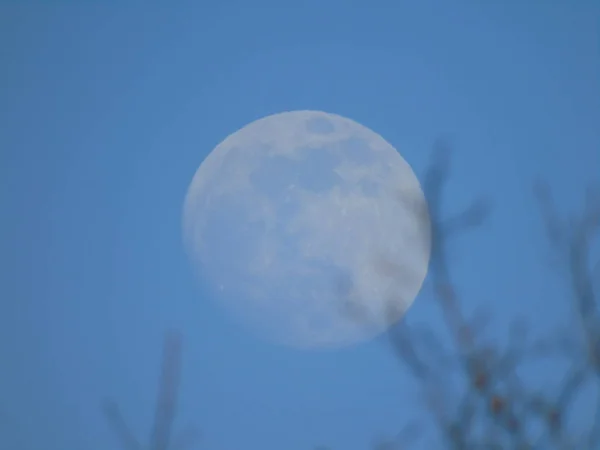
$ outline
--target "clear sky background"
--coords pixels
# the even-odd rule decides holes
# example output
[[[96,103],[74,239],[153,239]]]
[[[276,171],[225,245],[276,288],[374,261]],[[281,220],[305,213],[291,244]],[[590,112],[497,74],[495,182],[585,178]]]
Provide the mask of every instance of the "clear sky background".
[[[453,269],[469,309],[479,304],[493,312],[492,336],[504,336],[510,317],[529,316],[537,333],[558,324],[568,310],[561,279],[552,275],[530,186],[536,175],[549,180],[562,208],[576,210],[586,184],[600,173],[600,4],[593,0],[532,2],[420,1],[384,1],[371,2],[173,2],[159,6],[143,2],[2,2],[0,12],[0,449],[96,450],[119,447],[98,408],[104,397],[116,398],[136,434],[146,437],[152,422],[163,333],[172,326],[186,334],[179,425],[194,422],[203,432],[202,448],[237,449],[248,448],[302,450],[322,442],[343,450],[365,449],[377,434],[392,434],[420,410],[415,383],[393,357],[383,338],[336,352],[299,352],[260,341],[234,322],[197,286],[181,243],[181,209],[188,183],[202,160],[227,134],[264,115],[295,109],[319,109],[349,117],[373,129],[395,146],[421,177],[427,166],[432,141],[440,133],[452,135],[456,146],[453,175],[447,192],[449,213],[482,194],[493,199],[495,209],[489,225],[454,244]],[[437,323],[426,286],[410,311],[406,320]]]

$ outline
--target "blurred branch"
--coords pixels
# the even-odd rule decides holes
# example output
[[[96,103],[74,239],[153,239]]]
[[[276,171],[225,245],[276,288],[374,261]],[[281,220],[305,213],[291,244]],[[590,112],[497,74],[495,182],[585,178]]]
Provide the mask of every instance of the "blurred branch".
[[[182,339],[180,334],[175,332],[168,332],[164,343],[158,399],[155,412],[155,417],[148,448],[152,450],[187,450],[197,441],[198,435],[194,428],[189,427],[175,439],[171,440],[173,424],[175,419],[181,372],[181,359]],[[121,443],[124,450],[142,450],[143,448],[133,435],[123,419],[116,404],[108,401],[104,406],[104,413]]]
[[[155,419],[151,435],[150,443],[150,450],[168,450],[169,442],[171,435],[172,426],[175,416],[175,411],[177,403],[177,397],[181,372],[181,335],[174,333],[170,333],[166,336],[163,352],[163,358],[159,390],[158,401],[155,413]]]
[[[142,447],[133,434],[122,417],[117,404],[111,401],[107,401],[103,407],[104,414],[108,421],[110,426],[112,427],[124,450],[142,450]]]
[[[423,187],[428,201],[432,243],[430,274],[435,299],[458,352],[454,357],[466,383],[464,392],[458,394],[449,381],[450,356],[443,352],[442,340],[436,337],[432,330],[419,330],[402,322],[390,331],[389,336],[395,353],[421,383],[438,429],[450,449],[523,449],[544,448],[571,449],[576,441],[578,448],[600,449],[600,421],[597,416],[589,436],[576,440],[565,427],[565,417],[575,395],[593,372],[600,381],[600,321],[597,310],[595,289],[598,277],[598,262],[590,264],[589,255],[592,240],[600,230],[600,196],[588,190],[583,214],[566,220],[559,216],[547,187],[539,182],[534,189],[544,221],[547,237],[556,252],[567,260],[572,289],[586,344],[585,356],[573,364],[571,374],[567,376],[557,395],[549,396],[523,385],[516,372],[522,362],[533,354],[527,344],[524,324],[514,323],[511,329],[507,348],[501,349],[496,345],[483,342],[480,336],[486,317],[480,314],[468,320],[461,311],[461,304],[450,270],[448,245],[451,238],[483,224],[491,212],[490,202],[484,199],[476,200],[463,210],[445,219],[443,213],[443,197],[450,175],[451,152],[448,143],[440,139],[434,144],[433,159],[424,177]],[[378,261],[380,273],[401,279],[410,276],[403,268],[388,261]],[[565,355],[574,356],[572,341],[565,336],[556,341]],[[538,422],[542,430],[534,435],[531,425]],[[546,356],[551,346],[545,344]],[[532,349],[539,352],[543,346]]]
[[[600,393],[600,316],[598,310],[595,286],[598,263],[590,261],[590,251],[594,240],[600,233],[600,194],[591,188],[587,190],[581,214],[572,216],[569,221],[560,220],[548,187],[541,183],[537,183],[535,192],[540,204],[550,243],[555,249],[564,254],[568,265],[568,273],[575,309],[581,325],[581,345],[578,352],[577,344],[571,346],[568,356],[575,359],[573,363],[574,369],[559,392],[558,403],[562,410],[566,410],[579,390],[587,380],[595,379],[597,388]],[[600,448],[600,398],[598,398],[592,427],[585,439],[587,448]]]

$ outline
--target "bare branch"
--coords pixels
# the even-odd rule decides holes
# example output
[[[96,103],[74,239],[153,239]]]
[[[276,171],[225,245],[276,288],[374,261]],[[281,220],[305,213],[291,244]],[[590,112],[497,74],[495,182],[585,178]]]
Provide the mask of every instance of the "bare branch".
[[[175,419],[179,386],[181,373],[181,359],[182,339],[180,334],[175,332],[168,332],[165,338],[158,398],[155,413],[155,417],[148,449],[153,450],[187,450],[197,442],[200,434],[192,427],[188,427],[171,442],[173,423]],[[142,450],[143,448],[133,435],[123,419],[116,404],[112,402],[106,402],[103,408],[104,413],[120,440],[124,450]]]
[[[425,176],[424,188],[429,203],[433,243],[430,272],[437,303],[457,348],[459,365],[468,382],[466,392],[452,394],[452,387],[441,378],[436,376],[443,364],[448,371],[447,355],[431,358],[434,347],[441,348],[440,341],[431,333],[424,333],[404,323],[390,332],[390,338],[395,352],[422,384],[428,398],[428,403],[446,443],[452,448],[464,450],[498,448],[533,449],[534,439],[526,423],[537,418],[547,432],[541,448],[571,449],[576,441],[563,426],[563,419],[579,387],[589,379],[589,371],[594,370],[600,380],[600,320],[597,313],[594,287],[595,271],[588,268],[590,243],[600,227],[600,197],[588,193],[584,214],[579,219],[564,220],[559,218],[547,187],[539,182],[535,189],[549,240],[556,250],[569,260],[570,275],[580,317],[585,320],[585,338],[588,349],[585,353],[574,351],[574,345],[565,335],[561,344],[564,354],[570,357],[587,354],[569,377],[553,399],[530,389],[517,378],[516,370],[526,357],[540,352],[543,346],[532,347],[533,353],[526,348],[524,325],[511,328],[508,347],[502,351],[494,345],[485,344],[480,337],[487,319],[480,314],[467,321],[461,312],[460,300],[450,272],[448,248],[449,238],[459,233],[481,225],[490,214],[490,202],[480,199],[449,219],[443,219],[443,192],[450,175],[449,147],[443,142],[436,142],[432,163]],[[407,276],[406,271],[384,259],[379,262],[378,271],[398,277]],[[597,432],[591,431],[586,443],[590,449],[594,448],[592,441],[596,434],[600,435],[600,424]],[[450,402],[457,394],[460,399],[453,409]],[[545,343],[545,355],[555,352]],[[578,444],[578,448],[586,448],[584,444]]]
[[[177,397],[181,373],[181,337],[178,333],[170,332],[166,336],[163,354],[162,370],[159,388],[158,402],[156,409],[154,425],[151,435],[150,446],[151,450],[168,450],[169,442],[177,404]]]
[[[142,447],[133,434],[125,422],[116,403],[107,400],[103,406],[103,412],[113,430],[114,431],[122,446],[123,450],[142,450]]]

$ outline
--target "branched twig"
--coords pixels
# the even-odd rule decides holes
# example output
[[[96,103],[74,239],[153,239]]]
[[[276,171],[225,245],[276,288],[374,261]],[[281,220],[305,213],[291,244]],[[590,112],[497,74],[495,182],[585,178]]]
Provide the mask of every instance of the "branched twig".
[[[121,414],[117,404],[111,401],[107,401],[103,407],[104,414],[108,421],[110,426],[112,427],[124,450],[142,450],[142,447],[128,427]]]
[[[596,420],[586,439],[575,439],[565,427],[565,417],[575,395],[592,374],[600,389],[600,316],[597,310],[597,269],[591,270],[589,254],[592,239],[600,230],[600,197],[588,192],[583,214],[571,220],[560,219],[547,188],[539,183],[534,190],[540,205],[548,239],[559,256],[566,259],[576,310],[582,326],[584,350],[556,396],[548,396],[524,385],[516,374],[519,365],[541,347],[526,349],[523,326],[511,330],[509,345],[504,351],[483,342],[480,337],[481,317],[469,321],[461,311],[461,303],[450,272],[448,245],[450,238],[482,224],[490,212],[489,202],[478,200],[462,211],[446,220],[443,216],[443,194],[450,175],[450,153],[447,145],[438,140],[434,149],[434,158],[425,176],[423,185],[428,202],[431,222],[432,250],[430,272],[437,304],[455,345],[460,369],[467,382],[465,390],[454,405],[448,403],[452,398],[450,384],[438,374],[448,372],[447,357],[441,350],[440,340],[431,333],[418,332],[404,322],[389,333],[395,352],[421,383],[429,399],[429,405],[444,441],[452,448],[464,450],[483,449],[527,449],[542,448],[571,449],[576,441],[579,448],[600,448],[600,417]],[[402,269],[384,261],[382,273],[398,277],[406,276]],[[416,346],[415,341],[430,343],[425,348],[429,354],[437,346],[439,358],[424,358],[422,345]],[[573,343],[565,347],[568,338],[563,335],[561,347],[568,356],[574,356]],[[532,421],[540,422],[544,431],[534,436],[530,425]],[[444,360],[444,371],[439,370]]]
[[[150,440],[150,450],[167,450],[169,446],[173,421],[174,421],[180,377],[181,367],[181,335],[174,333],[169,333],[166,338],[163,353],[163,358],[160,383],[159,388],[158,402],[156,407],[155,418]]]
[[[188,428],[175,439],[171,439],[173,423],[175,419],[180,378],[181,374],[181,353],[182,341],[179,333],[171,332],[166,335],[164,347],[160,382],[154,422],[150,438],[149,450],[188,450],[197,440],[198,436],[194,428]],[[104,407],[104,413],[119,439],[124,450],[142,450],[143,448],[133,435],[123,419],[116,404],[112,402],[107,402]]]

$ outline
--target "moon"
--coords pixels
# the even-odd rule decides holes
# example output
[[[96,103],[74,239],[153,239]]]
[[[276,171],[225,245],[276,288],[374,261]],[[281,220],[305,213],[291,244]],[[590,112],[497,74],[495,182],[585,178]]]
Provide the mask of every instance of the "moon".
[[[221,305],[241,322],[267,340],[292,347],[308,349],[345,347],[375,337],[401,318],[419,292],[428,270],[431,244],[430,223],[424,194],[412,169],[396,149],[375,132],[352,120],[332,113],[304,110],[279,113],[254,121],[228,136],[205,158],[193,177],[185,198],[182,217],[184,246],[197,273]]]

